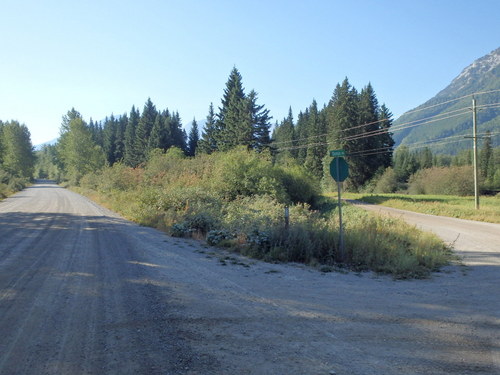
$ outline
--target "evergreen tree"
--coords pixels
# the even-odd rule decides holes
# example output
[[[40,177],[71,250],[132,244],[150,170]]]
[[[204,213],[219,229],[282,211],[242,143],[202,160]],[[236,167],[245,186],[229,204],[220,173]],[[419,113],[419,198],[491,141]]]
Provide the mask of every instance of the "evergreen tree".
[[[488,130],[484,139],[483,147],[482,147],[479,159],[479,169],[482,177],[488,180],[490,169],[490,162],[492,158],[491,132]]]
[[[182,127],[182,124],[180,116],[178,112],[172,113],[172,115],[168,124],[168,132],[170,136],[170,141],[169,147],[173,146],[177,147],[186,152],[187,147],[186,142],[187,136],[185,132]]]
[[[116,127],[115,144],[115,154],[114,156],[115,162],[119,161],[123,161],[125,156],[125,133],[128,122],[128,118],[126,114],[122,114],[117,121]]]
[[[149,152],[149,138],[155,122],[158,113],[155,106],[149,97],[145,104],[137,127],[135,136],[134,149],[135,155],[137,159],[138,164],[145,162]]]
[[[117,126],[117,122],[113,114],[108,118],[108,117],[104,120],[103,133],[103,148],[106,158],[108,164],[113,165],[116,161],[115,157],[116,149],[116,140]]]
[[[407,182],[410,176],[416,172],[419,168],[418,162],[416,159],[415,154],[410,152],[407,146],[403,145],[396,150],[394,157],[394,170],[396,177],[397,181],[403,183]]]
[[[155,120],[148,142],[148,150],[161,149],[165,150],[168,148],[167,141],[167,133],[165,125],[165,120],[169,121],[162,114],[158,113]]]
[[[307,125],[308,131],[308,146],[306,150],[306,156],[304,165],[312,174],[321,179],[323,175],[323,159],[326,154],[326,125],[321,117],[317,107],[317,103],[314,99],[313,102],[309,108],[309,116]]]
[[[264,108],[264,105],[257,105],[257,94],[253,89],[249,94],[247,98],[248,105],[251,118],[251,125],[253,129],[253,133],[252,148],[260,152],[267,147],[268,149],[271,142],[270,135],[270,121],[273,117],[269,115],[269,110]]]
[[[416,155],[418,167],[420,169],[427,169],[432,167],[433,165],[433,156],[432,152],[429,147],[425,147],[420,151]]]
[[[191,131],[190,129],[188,140],[188,156],[194,156],[196,155],[196,151],[198,147],[199,137],[199,132],[197,123],[195,117],[192,122]]]
[[[137,155],[135,147],[136,131],[139,121],[140,116],[139,111],[135,109],[133,105],[128,120],[125,131],[124,148],[124,163],[128,166],[132,167],[136,167],[139,163],[139,155]]]
[[[306,109],[304,113],[299,112],[296,127],[296,137],[297,157],[297,162],[302,166],[305,162],[307,154],[307,145],[309,141],[308,137],[309,137],[308,123],[309,115],[309,109]]]
[[[361,151],[366,151],[367,155],[359,154],[355,157],[358,159],[358,174],[356,182],[359,187],[372,178],[380,167],[377,153],[381,151],[381,135],[379,131],[378,115],[379,111],[378,101],[370,82],[366,87],[362,89],[359,95],[358,110],[358,121],[359,127],[356,132],[358,138],[356,147]],[[370,154],[371,151],[376,154]]]
[[[238,70],[234,67],[228,79],[222,100],[222,107],[219,108],[218,121],[218,126],[221,130],[217,133],[217,146],[219,150],[226,151],[238,145],[244,145],[251,146],[253,139],[253,135],[252,120],[242,83],[242,77]]]
[[[379,123],[379,128],[382,132],[379,136],[378,134],[379,146],[383,152],[377,155],[378,163],[380,167],[386,168],[391,166],[392,162],[393,154],[393,150],[395,142],[390,131],[392,124],[392,114],[386,106],[387,105],[383,104],[380,109],[378,118],[381,120],[384,120]]]
[[[211,103],[209,107],[209,113],[208,113],[200,141],[199,142],[198,147],[199,151],[203,153],[210,154],[217,150],[217,134],[218,130],[216,117],[214,112],[213,103]]]
[[[4,124],[0,119],[0,168],[2,165],[3,161],[3,157],[5,150],[3,135]]]
[[[275,142],[275,146],[278,151],[276,158],[277,163],[281,163],[282,161],[291,159],[296,157],[296,150],[294,149],[295,143],[295,131],[292,110],[290,106],[288,114],[288,117],[284,119],[281,123],[275,127],[273,134],[273,141]]]
[[[360,134],[359,120],[358,105],[359,101],[356,89],[350,85],[347,77],[340,86],[338,83],[327,108],[327,127],[328,133],[327,140],[329,145],[334,149],[344,149],[348,155],[353,154],[345,159],[349,165],[349,183],[356,189],[360,187],[365,180],[365,170],[363,158],[356,156],[356,152],[363,152],[365,143],[362,138],[359,138]]]

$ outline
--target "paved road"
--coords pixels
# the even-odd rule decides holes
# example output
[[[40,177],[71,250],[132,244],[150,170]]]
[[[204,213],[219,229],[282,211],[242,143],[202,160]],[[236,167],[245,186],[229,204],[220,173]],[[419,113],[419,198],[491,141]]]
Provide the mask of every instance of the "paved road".
[[[36,185],[0,203],[0,374],[292,374],[398,375],[403,374],[500,374],[500,317],[498,251],[488,245],[487,249],[465,248],[464,252],[489,254],[478,261],[470,257],[470,267],[453,266],[427,280],[396,282],[385,276],[333,273],[323,274],[303,266],[266,264],[215,251],[195,241],[171,238],[153,229],[139,227],[80,196],[52,184]]]

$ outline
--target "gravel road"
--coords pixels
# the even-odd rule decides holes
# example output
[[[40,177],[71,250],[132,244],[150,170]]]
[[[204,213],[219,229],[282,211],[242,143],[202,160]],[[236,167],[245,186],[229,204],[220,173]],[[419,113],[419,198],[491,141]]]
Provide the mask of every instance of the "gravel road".
[[[482,246],[479,241],[459,242],[474,235],[468,225],[456,229],[461,233],[455,245],[466,264],[450,266],[428,280],[398,281],[368,273],[322,273],[300,265],[276,265],[253,261],[206,247],[196,241],[171,238],[155,230],[138,226],[76,194],[49,183],[42,182],[0,203],[0,374],[335,374],[384,375],[417,374],[500,374],[500,225],[481,227],[475,236],[488,238]],[[452,232],[456,224],[446,224]],[[430,224],[433,229],[443,224]],[[450,234],[451,242],[458,236]]]

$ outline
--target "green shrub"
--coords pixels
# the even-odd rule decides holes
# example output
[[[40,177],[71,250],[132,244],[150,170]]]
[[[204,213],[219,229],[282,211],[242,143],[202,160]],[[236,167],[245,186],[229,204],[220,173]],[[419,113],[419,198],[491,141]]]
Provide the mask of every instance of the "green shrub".
[[[250,151],[245,148],[237,148],[237,149],[224,153],[213,154],[215,164],[212,175],[210,179],[210,188],[217,192],[228,201],[233,200],[240,196],[267,195],[271,196],[281,202],[286,202],[290,200],[287,194],[281,178],[281,171],[277,168],[273,167],[270,158],[265,155]]]
[[[174,224],[171,228],[170,233],[173,237],[186,237],[190,235],[192,231],[188,224],[184,222],[185,223],[178,223]]]
[[[375,193],[393,193],[399,190],[403,187],[398,181],[396,174],[392,168],[388,167],[383,173],[376,181],[373,191]]]
[[[206,240],[209,245],[213,246],[217,246],[221,244],[224,241],[236,238],[236,235],[227,230],[222,229],[224,230],[212,230],[207,233],[207,235]]]
[[[465,196],[474,194],[474,189],[473,170],[471,166],[456,166],[452,167],[436,167],[420,170],[411,176],[409,180],[408,191],[411,194],[431,194],[454,195]]]
[[[314,176],[303,167],[296,165],[290,165],[292,166],[283,167],[283,170],[281,179],[287,194],[291,202],[296,203],[307,203],[311,205],[315,205],[320,195],[320,185],[315,176]]]

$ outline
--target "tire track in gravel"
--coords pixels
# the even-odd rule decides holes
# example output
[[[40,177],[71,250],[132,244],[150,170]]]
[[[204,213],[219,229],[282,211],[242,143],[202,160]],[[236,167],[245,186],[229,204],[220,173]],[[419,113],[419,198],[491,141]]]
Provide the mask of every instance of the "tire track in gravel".
[[[26,190],[0,204],[0,282],[0,295],[4,296],[0,303],[0,374],[186,374],[201,366],[208,375],[215,360],[209,358],[202,363],[190,363],[196,356],[183,338],[177,334],[183,332],[164,318],[172,307],[169,297],[168,285],[156,285],[156,273],[129,262],[140,259],[141,243],[128,243],[126,231],[130,229],[127,223],[84,198],[54,185],[44,184]]]

